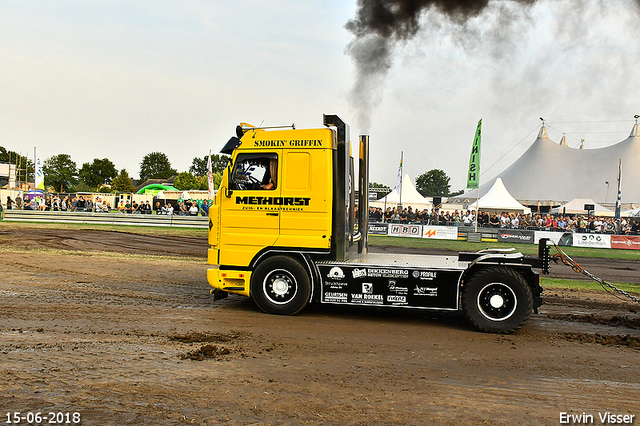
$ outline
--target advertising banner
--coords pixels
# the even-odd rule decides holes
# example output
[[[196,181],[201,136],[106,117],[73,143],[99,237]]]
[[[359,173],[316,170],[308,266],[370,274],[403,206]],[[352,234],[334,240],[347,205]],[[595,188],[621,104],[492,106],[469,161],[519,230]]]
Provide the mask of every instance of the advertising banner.
[[[423,230],[422,234],[423,238],[437,239],[456,240],[458,239],[458,228],[449,226],[439,226],[423,225]]]
[[[432,308],[454,310],[458,308],[459,295],[458,286],[451,283],[457,283],[463,270],[435,270],[424,268],[401,268],[381,266],[318,265],[321,281],[321,303],[379,306],[390,306],[420,308]]]
[[[500,229],[498,232],[498,242],[522,243],[533,244],[534,240],[534,231],[527,230],[511,229]]]
[[[573,246],[576,247],[606,248],[611,248],[611,235],[605,234],[590,234],[575,233],[573,236]]]
[[[611,235],[611,248],[618,249],[625,249],[640,250],[640,236],[631,236],[615,235]]]
[[[388,235],[388,230],[389,224],[387,223],[373,223],[369,222],[368,225],[368,234],[379,235]]]
[[[572,243],[572,232],[565,232],[543,231],[535,231],[534,236],[534,243],[538,245],[540,238],[547,238],[559,246],[570,246]]]
[[[482,118],[478,123],[472,147],[469,164],[468,177],[467,184],[467,188],[479,188],[480,162],[481,131],[482,125]]]
[[[404,224],[389,224],[389,231],[388,236],[394,236],[409,237],[422,238],[422,225]]]

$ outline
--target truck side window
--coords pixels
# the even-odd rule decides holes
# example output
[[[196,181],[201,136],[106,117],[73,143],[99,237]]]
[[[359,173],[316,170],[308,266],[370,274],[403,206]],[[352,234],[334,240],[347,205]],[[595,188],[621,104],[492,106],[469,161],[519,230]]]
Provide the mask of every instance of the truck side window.
[[[268,154],[240,154],[236,159],[229,185],[231,190],[274,190],[277,186],[277,180],[278,158],[276,154]]]

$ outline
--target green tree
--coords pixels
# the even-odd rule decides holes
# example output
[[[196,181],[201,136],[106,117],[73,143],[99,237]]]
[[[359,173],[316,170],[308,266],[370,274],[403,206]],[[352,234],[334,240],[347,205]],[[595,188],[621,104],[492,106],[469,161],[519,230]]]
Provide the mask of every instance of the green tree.
[[[43,164],[43,169],[45,182],[45,186],[53,186],[54,189],[64,192],[77,183],[77,170],[76,163],[72,161],[70,155],[66,154],[59,154],[46,159]]]
[[[69,190],[69,192],[93,192],[95,191],[95,187],[89,185],[82,181],[77,180],[74,184],[70,185]]]
[[[207,176],[207,166],[208,156],[206,156],[201,159],[197,157],[193,159],[192,164],[189,170],[190,173],[197,177],[200,176]],[[211,155],[212,165],[212,173],[222,173],[227,166],[229,162],[230,157],[223,155]]]
[[[140,165],[140,173],[139,173],[141,181],[144,181],[148,179],[167,179],[177,174],[176,170],[172,168],[167,156],[163,153],[159,152],[153,152],[143,157],[143,159]]]
[[[220,186],[222,179],[222,173],[216,172],[215,171],[212,175],[214,189],[218,189]],[[208,190],[208,178],[205,174],[205,176],[197,176],[196,178],[200,184],[199,190]]]
[[[100,187],[106,184],[110,184],[112,181],[118,174],[114,164],[108,158],[101,159],[95,158],[92,163],[84,163],[78,173],[80,181],[95,189]]]
[[[177,189],[182,191],[189,190],[196,190],[200,189],[201,185],[197,178],[193,176],[190,172],[182,172],[173,180],[173,186]]]
[[[131,193],[135,192],[135,187],[132,182],[131,178],[130,178],[126,169],[122,169],[116,178],[112,181],[111,185],[112,191],[119,193]]]
[[[426,196],[448,196],[450,191],[450,185],[449,183],[450,179],[445,172],[439,169],[434,169],[422,174],[416,178],[416,188],[421,195]]]

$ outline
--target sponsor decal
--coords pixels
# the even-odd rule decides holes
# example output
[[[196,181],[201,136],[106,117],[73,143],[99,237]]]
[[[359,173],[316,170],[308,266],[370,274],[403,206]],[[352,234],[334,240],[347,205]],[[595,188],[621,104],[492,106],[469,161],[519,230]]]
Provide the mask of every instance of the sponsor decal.
[[[393,292],[399,294],[406,294],[408,293],[408,289],[409,288],[405,287],[398,286],[396,280],[389,280],[388,284],[388,288],[390,292]]]
[[[308,139],[301,139],[297,140],[255,140],[253,146],[256,147],[313,147],[322,146],[322,140]]]
[[[352,273],[354,279],[357,278],[366,277],[367,275],[367,270],[365,269],[357,269],[357,268],[353,270]]]
[[[373,294],[373,283],[362,283],[362,293],[365,294]]]
[[[412,225],[394,224],[389,225],[389,236],[398,236],[419,237],[423,236],[421,230],[422,225]]]
[[[575,233],[573,236],[573,246],[580,247],[605,248],[611,248],[611,235],[607,234],[582,234]]]
[[[239,196],[235,198],[235,204],[241,206],[242,210],[255,211],[304,211],[304,207],[310,205],[311,198],[301,197],[266,197],[258,196]]]
[[[438,239],[457,240],[458,238],[458,227],[438,226],[428,226],[424,225],[423,230],[422,238]]]
[[[388,235],[388,224],[386,223],[383,224],[369,223],[368,229],[368,233],[370,234],[379,235]]]
[[[325,284],[328,288],[333,289],[343,289],[344,287],[348,287],[348,283],[344,282],[326,282]]]
[[[338,267],[333,267],[329,272],[327,275],[327,278],[335,280],[340,280],[344,278],[345,277],[344,273],[342,269]]]
[[[407,300],[406,296],[402,295],[388,295],[387,297],[387,301],[391,303],[398,304],[407,304]]]
[[[640,250],[640,236],[631,236],[611,235],[611,248],[620,249],[627,249]]]
[[[428,279],[435,279],[437,275],[438,274],[434,271],[421,271],[421,278]]]
[[[409,271],[401,269],[389,269],[367,268],[367,276],[370,277],[393,278],[409,278]]]
[[[424,280],[434,280],[437,276],[437,272],[433,271],[424,271],[414,270],[412,273],[413,278]]]
[[[502,239],[507,240],[511,239],[528,241],[529,240],[531,239],[531,236],[525,235],[518,235],[508,234],[502,233],[501,236]]]
[[[368,304],[383,304],[384,302],[383,295],[379,294],[363,294],[363,303]]]
[[[329,302],[342,302],[346,303],[348,300],[348,293],[336,292],[325,292],[324,295],[324,301]]]
[[[356,294],[351,295],[351,303],[368,304],[383,304],[384,300],[383,295],[373,294]]]
[[[500,230],[498,233],[498,241],[503,242],[533,243],[534,239],[534,232],[525,230]]]
[[[430,287],[416,286],[414,290],[414,294],[417,296],[423,296],[436,297],[438,291],[437,287]]]

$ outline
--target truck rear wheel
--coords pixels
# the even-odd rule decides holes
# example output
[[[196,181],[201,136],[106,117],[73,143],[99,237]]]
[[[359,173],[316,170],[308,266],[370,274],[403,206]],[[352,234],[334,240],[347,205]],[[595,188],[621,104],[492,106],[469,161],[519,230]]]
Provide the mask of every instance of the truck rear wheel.
[[[470,278],[463,288],[462,299],[462,307],[468,319],[475,327],[484,332],[501,333],[506,333],[519,329],[531,315],[533,308],[533,298],[531,290],[522,276],[512,269],[504,267],[493,267],[480,270]]]
[[[275,256],[266,260],[258,266],[252,276],[251,285],[251,292],[253,300],[262,310],[268,313],[284,315],[294,315],[306,307],[310,298],[311,285],[309,275],[304,267],[299,261],[287,256]]]

